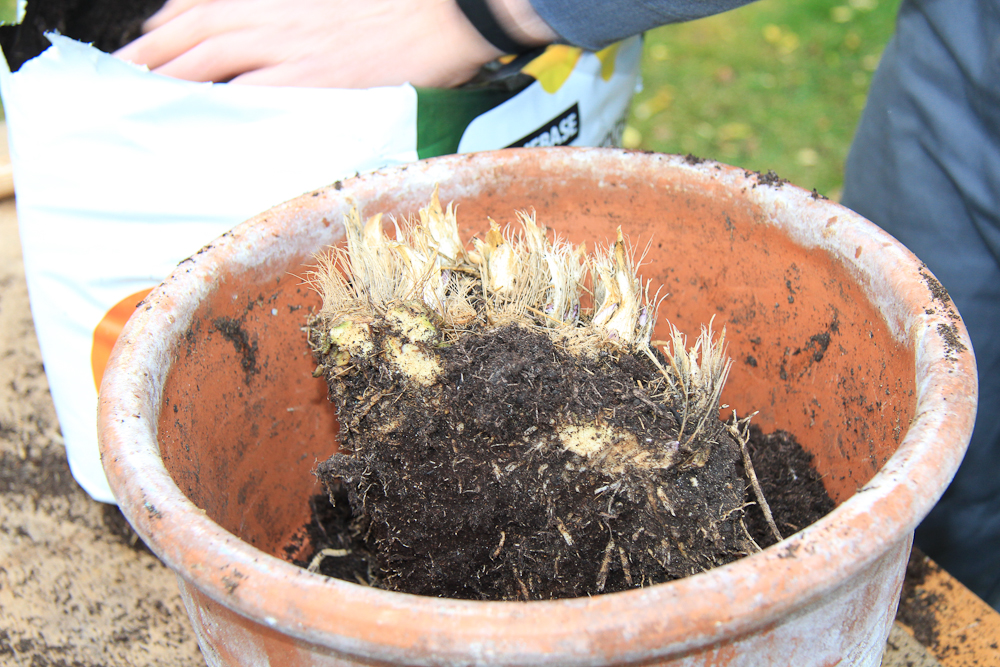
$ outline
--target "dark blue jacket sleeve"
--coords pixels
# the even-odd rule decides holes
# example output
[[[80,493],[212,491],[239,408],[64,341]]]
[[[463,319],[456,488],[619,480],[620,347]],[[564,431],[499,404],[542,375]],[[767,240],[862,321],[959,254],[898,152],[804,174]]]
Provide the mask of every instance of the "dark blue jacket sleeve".
[[[532,6],[542,19],[567,43],[593,50],[598,50],[616,41],[662,25],[692,20],[719,13],[747,4],[753,0],[530,0]]]

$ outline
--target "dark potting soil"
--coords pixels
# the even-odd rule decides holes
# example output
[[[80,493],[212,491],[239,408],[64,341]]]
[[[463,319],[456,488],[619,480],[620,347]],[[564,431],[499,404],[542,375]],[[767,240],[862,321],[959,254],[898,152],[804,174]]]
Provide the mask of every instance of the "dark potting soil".
[[[467,334],[450,346],[429,348],[444,368],[434,385],[416,390],[377,354],[366,355],[343,367],[326,355],[322,357],[341,425],[341,443],[347,450],[318,465],[317,474],[331,491],[346,486],[353,513],[351,529],[374,557],[375,584],[391,590],[461,599],[553,599],[616,591],[687,576],[737,559],[753,550],[740,521],[746,498],[739,446],[721,422],[709,419],[692,445],[693,420],[681,440],[676,412],[652,401],[646,391],[665,380],[655,365],[645,356],[604,351],[592,357],[570,355],[540,331],[514,325]],[[616,434],[598,462],[563,443],[568,432],[577,433],[581,424],[592,433]],[[670,466],[632,464],[673,449],[678,454]],[[390,340],[397,334],[390,328],[375,335]],[[375,349],[388,347],[376,339]]]
[[[0,43],[11,70],[16,71],[26,62],[48,48],[50,43],[43,33],[53,31],[83,42],[91,43],[98,49],[110,53],[141,36],[141,24],[164,4],[163,0],[30,0],[27,4],[25,19],[19,26],[0,26]]]
[[[773,496],[769,502],[776,524],[789,531],[780,530],[785,538],[793,533],[792,526],[805,527],[829,513],[835,506],[822,484],[820,476],[811,463],[812,455],[801,447],[792,434],[780,431],[765,435],[759,428],[753,428],[750,437],[751,458],[757,475],[765,493],[780,487],[776,480],[794,478],[793,488]],[[346,487],[341,487],[335,492],[336,506],[325,493],[310,498],[312,519],[300,532],[305,534],[306,548],[293,550],[306,553],[307,557],[293,562],[306,568],[321,549],[346,550],[352,552],[346,557],[325,558],[320,562],[318,571],[327,576],[370,585],[378,582],[379,574],[371,568],[374,558],[365,545],[351,530],[351,514]],[[934,594],[923,593],[905,585],[898,617],[917,632],[926,646],[937,637],[935,617],[928,609],[934,600],[926,599]],[[752,505],[745,518],[750,535],[762,548],[776,543],[759,508]]]
[[[835,508],[835,504],[826,491],[820,475],[813,466],[813,455],[801,447],[792,433],[780,430],[765,434],[758,426],[751,424],[749,447],[752,464],[779,531],[784,538],[791,535],[826,515]],[[744,519],[750,532],[759,546],[766,548],[777,541],[768,527],[762,509],[755,503],[748,508]]]
[[[762,515],[752,504],[738,446],[717,419],[699,438],[699,443],[670,468],[650,477],[607,474],[580,464],[580,456],[559,447],[544,447],[545,434],[572,414],[618,426],[631,425],[657,442],[676,443],[678,420],[637,388],[655,385],[658,371],[647,359],[628,356],[589,360],[566,356],[545,336],[530,335],[519,326],[496,330],[493,336],[464,339],[449,350],[445,382],[449,404],[401,406],[390,382],[375,370],[358,375],[358,386],[343,389],[355,403],[342,412],[342,441],[349,447],[375,424],[410,414],[404,429],[383,442],[366,436],[361,455],[337,454],[317,469],[335,502],[321,496],[312,499],[313,521],[304,529],[313,554],[328,548],[336,555],[321,560],[318,571],[329,576],[412,593],[467,599],[550,599],[624,590],[684,577],[736,559],[753,551],[746,532],[762,547],[775,542]],[[822,517],[834,507],[811,463],[811,458],[788,433],[763,434],[758,428],[751,432],[750,456],[783,536]],[[374,419],[367,425],[345,423],[345,417],[362,413]],[[615,479],[625,479],[622,488],[608,490]],[[351,507],[366,510],[352,516]]]

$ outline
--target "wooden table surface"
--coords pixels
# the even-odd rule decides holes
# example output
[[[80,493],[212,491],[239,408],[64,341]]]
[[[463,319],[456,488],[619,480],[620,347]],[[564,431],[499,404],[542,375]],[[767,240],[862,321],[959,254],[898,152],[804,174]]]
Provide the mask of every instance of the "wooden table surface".
[[[895,626],[888,642],[883,665],[895,667],[918,667],[926,665],[941,665],[945,667],[1000,666],[1000,615],[930,559],[915,552],[911,557]]]

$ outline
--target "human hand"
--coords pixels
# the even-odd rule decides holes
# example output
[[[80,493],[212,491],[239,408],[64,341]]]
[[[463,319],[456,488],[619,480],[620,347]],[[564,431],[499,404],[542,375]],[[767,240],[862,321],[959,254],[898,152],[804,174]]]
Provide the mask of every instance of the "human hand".
[[[501,55],[469,22],[452,0],[209,0],[170,0],[144,24],[144,35],[115,53],[119,58],[147,66],[154,72],[182,79],[243,84],[358,88],[409,83],[419,86],[452,87],[471,79],[482,65]]]

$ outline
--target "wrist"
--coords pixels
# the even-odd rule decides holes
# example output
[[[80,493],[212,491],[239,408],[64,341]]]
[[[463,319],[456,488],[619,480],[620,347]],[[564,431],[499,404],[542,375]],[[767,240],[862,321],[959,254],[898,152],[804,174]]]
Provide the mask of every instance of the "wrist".
[[[527,46],[539,46],[557,41],[559,37],[537,13],[528,0],[485,0],[500,24],[510,37],[518,42]]]
[[[535,12],[528,0],[453,0],[455,6],[468,22],[483,39],[502,53],[522,53],[553,41],[557,36]]]

